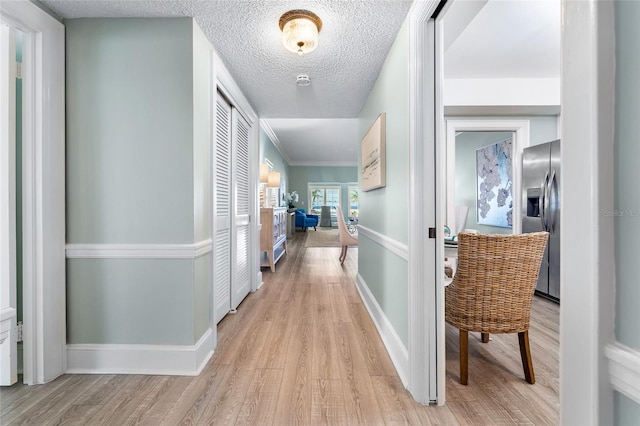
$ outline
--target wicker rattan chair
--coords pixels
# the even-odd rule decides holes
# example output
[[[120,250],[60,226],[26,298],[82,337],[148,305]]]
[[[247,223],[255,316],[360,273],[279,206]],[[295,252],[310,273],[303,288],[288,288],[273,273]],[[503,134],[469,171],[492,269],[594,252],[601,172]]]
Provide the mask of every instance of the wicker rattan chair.
[[[535,379],[528,338],[531,304],[548,236],[548,232],[540,232],[518,235],[488,235],[464,233],[459,234],[458,251],[458,265],[453,281],[445,290],[445,321],[459,329],[460,355],[460,382],[466,385],[468,380],[468,331],[480,332],[484,343],[489,342],[489,333],[518,333],[522,362],[526,381],[531,384],[535,383]]]

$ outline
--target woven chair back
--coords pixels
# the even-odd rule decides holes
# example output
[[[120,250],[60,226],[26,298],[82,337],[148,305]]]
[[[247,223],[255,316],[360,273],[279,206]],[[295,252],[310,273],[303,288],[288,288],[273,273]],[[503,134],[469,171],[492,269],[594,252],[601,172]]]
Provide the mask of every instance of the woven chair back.
[[[447,322],[462,330],[490,333],[513,333],[529,330],[531,303],[548,237],[547,231],[517,235],[490,235],[463,233],[459,234],[458,249],[458,264],[456,273],[452,282],[445,291],[445,318]]]

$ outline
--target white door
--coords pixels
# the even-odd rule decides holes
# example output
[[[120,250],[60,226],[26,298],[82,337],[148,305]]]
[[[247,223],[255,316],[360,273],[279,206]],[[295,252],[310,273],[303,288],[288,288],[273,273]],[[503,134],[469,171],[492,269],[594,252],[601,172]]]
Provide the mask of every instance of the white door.
[[[234,226],[233,253],[232,262],[233,268],[231,284],[231,308],[235,309],[250,291],[249,241],[250,231],[249,225],[250,219],[249,137],[250,127],[248,123],[234,107],[232,113],[232,125],[233,167],[232,172],[234,201],[233,205],[234,215]]]
[[[214,201],[214,271],[214,319],[217,324],[231,309],[231,214],[232,210],[231,199],[231,132],[232,126],[231,113],[232,109],[228,102],[218,93],[216,105],[216,132],[214,170],[215,177],[213,197]]]
[[[17,337],[16,310],[17,306],[16,289],[16,233],[15,154],[15,89],[16,71],[15,38],[14,30],[2,24],[0,60],[1,100],[0,112],[1,116],[0,155],[0,385],[6,386],[11,385],[17,381]]]

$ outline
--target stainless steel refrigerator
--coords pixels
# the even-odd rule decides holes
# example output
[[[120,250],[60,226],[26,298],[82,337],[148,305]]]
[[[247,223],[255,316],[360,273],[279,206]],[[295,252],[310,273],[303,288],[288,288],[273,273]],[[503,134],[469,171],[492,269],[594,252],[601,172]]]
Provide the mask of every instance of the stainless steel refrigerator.
[[[560,300],[560,215],[562,195],[560,187],[561,173],[560,140],[526,148],[523,153],[522,183],[523,187],[522,218],[522,233],[542,231],[547,231],[550,233],[535,292],[556,301]]]

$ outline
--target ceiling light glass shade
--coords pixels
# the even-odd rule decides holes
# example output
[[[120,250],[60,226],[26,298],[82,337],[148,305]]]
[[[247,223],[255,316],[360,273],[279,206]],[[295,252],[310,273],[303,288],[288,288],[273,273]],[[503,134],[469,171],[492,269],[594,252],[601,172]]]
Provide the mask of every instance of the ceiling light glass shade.
[[[268,183],[269,166],[265,163],[261,163],[263,164],[260,164],[260,183]]]
[[[318,44],[318,34],[322,26],[322,22],[319,17],[312,12],[305,10],[293,10],[284,14],[280,19],[279,24],[282,31],[282,41],[285,48],[290,51],[301,55],[315,50]]]
[[[268,179],[267,186],[273,188],[281,186],[280,185],[280,173],[278,172],[270,172],[268,175]]]

